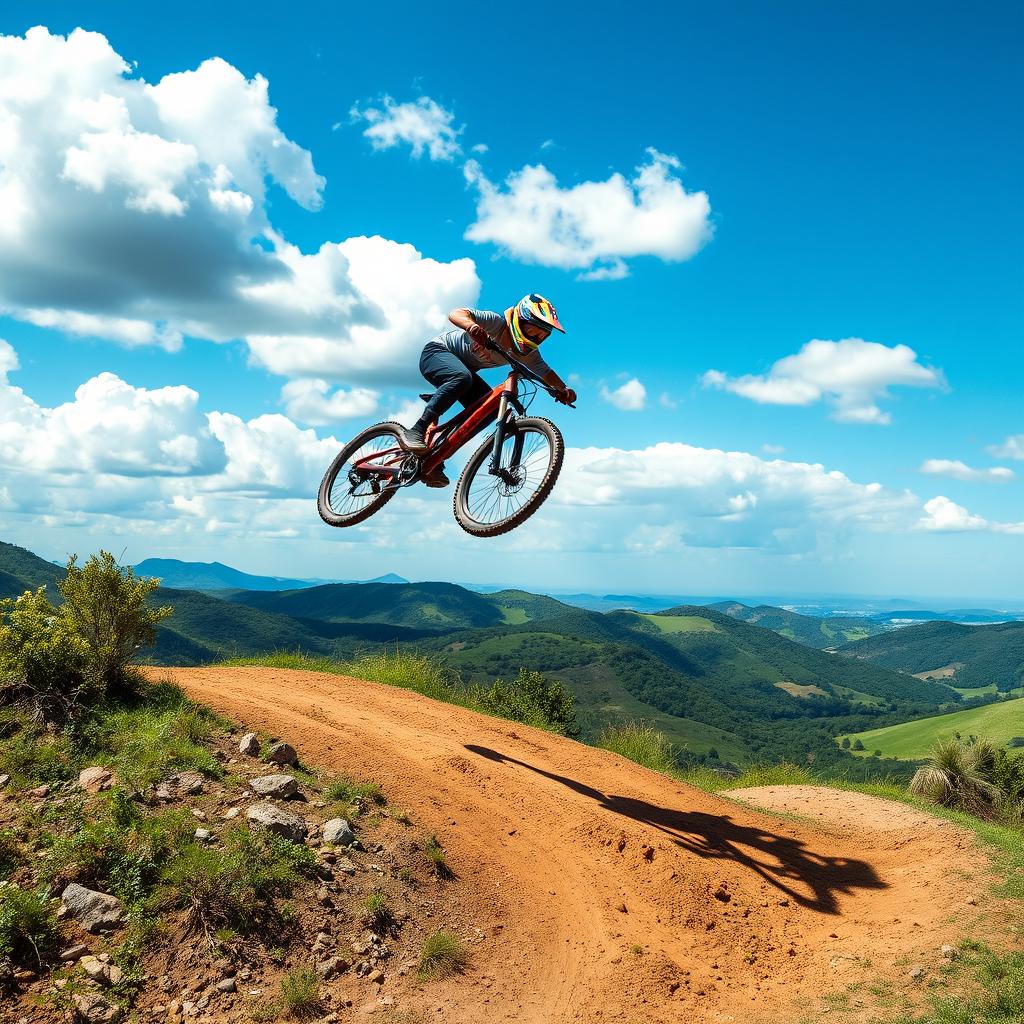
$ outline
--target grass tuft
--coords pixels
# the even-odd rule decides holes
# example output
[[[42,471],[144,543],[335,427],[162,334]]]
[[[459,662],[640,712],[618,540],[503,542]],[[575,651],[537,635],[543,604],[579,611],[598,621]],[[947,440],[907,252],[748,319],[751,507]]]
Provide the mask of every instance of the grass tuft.
[[[282,1011],[292,1019],[305,1020],[322,1014],[326,1008],[320,994],[319,978],[311,967],[301,967],[289,971],[281,980],[280,986],[281,992],[280,1003]]]
[[[469,961],[469,951],[454,934],[442,930],[432,934],[426,939],[422,948],[418,968],[418,975],[421,981],[431,979],[439,979],[464,971]]]
[[[56,946],[59,935],[49,888],[25,889],[10,885],[0,888],[0,964],[5,960],[39,969]]]
[[[385,934],[395,927],[396,923],[389,898],[384,892],[378,890],[369,894],[364,901],[363,910],[363,922],[377,934]]]
[[[616,753],[652,770],[673,775],[678,769],[677,750],[672,742],[652,725],[641,721],[632,721],[623,725],[606,727],[598,739],[598,746]]]

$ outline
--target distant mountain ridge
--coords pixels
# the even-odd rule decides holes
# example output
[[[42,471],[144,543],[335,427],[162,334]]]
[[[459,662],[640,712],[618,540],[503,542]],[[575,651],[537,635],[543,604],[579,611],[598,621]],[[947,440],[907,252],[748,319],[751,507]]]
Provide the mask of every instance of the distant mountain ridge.
[[[175,589],[184,589],[210,592],[232,590],[257,591],[278,591],[311,588],[338,581],[330,581],[253,575],[218,562],[193,562],[174,559],[149,558],[132,567],[137,575],[161,579],[163,585]],[[396,574],[390,573],[367,582],[392,584],[409,582]]]

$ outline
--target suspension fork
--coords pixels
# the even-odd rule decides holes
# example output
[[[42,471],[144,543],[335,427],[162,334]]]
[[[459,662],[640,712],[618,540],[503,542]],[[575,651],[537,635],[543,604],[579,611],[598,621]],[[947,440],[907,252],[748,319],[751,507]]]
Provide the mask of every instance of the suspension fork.
[[[491,459],[488,467],[490,475],[501,475],[501,450],[510,428],[514,427],[515,417],[509,415],[509,406],[513,408],[521,415],[525,414],[525,409],[518,400],[514,393],[504,392],[500,399],[496,426],[493,438]],[[522,454],[523,437],[517,432],[513,447],[512,457],[508,468],[513,470],[517,468]]]

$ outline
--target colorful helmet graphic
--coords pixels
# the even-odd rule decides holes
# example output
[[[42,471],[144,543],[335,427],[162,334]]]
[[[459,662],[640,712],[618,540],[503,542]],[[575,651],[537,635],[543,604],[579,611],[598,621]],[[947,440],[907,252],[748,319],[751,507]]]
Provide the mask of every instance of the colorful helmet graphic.
[[[559,321],[555,308],[547,299],[537,294],[526,295],[516,306],[505,312],[514,347],[521,353],[527,353],[536,349],[547,337],[553,328],[565,334],[565,330]]]

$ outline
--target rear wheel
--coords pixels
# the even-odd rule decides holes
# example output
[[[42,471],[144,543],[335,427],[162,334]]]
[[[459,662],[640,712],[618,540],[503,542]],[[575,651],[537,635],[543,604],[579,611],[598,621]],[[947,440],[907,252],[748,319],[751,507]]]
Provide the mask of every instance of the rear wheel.
[[[382,467],[398,469],[406,459],[412,458],[399,445],[399,437],[403,428],[397,423],[387,422],[368,427],[342,448],[328,469],[320,486],[317,503],[319,515],[328,526],[343,527],[354,525],[367,519],[382,508],[396,493],[395,478],[373,472],[373,468]]]
[[[516,420],[503,441],[498,475],[489,472],[493,445],[493,435],[474,453],[459,478],[454,497],[454,515],[460,526],[475,537],[494,537],[512,530],[531,516],[549,495],[558,477],[564,457],[564,443],[560,432],[552,421],[538,417],[524,417]]]

